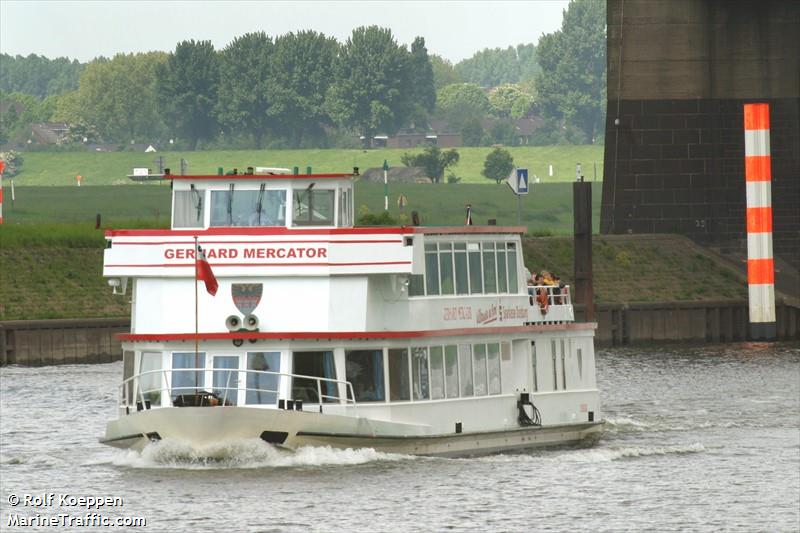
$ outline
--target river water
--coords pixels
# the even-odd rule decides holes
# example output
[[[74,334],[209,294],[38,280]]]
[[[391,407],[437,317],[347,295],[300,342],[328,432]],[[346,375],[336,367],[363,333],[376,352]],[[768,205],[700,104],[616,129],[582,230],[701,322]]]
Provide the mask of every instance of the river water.
[[[67,515],[58,531],[102,531],[91,512],[109,518],[143,517],[147,525],[129,530],[154,532],[237,531],[393,531],[800,531],[800,344],[738,344],[601,350],[597,364],[607,426],[600,440],[591,447],[550,449],[523,453],[459,459],[421,458],[384,454],[369,450],[343,451],[312,447],[291,454],[257,441],[246,441],[211,451],[212,458],[199,458],[177,443],[161,442],[138,454],[98,445],[106,420],[114,415],[116,388],[122,364],[0,368],[0,530],[24,530],[18,518]],[[71,497],[118,497],[116,505],[90,509]],[[46,498],[37,506],[36,495],[56,494],[50,506]],[[80,527],[77,517],[95,525]]]

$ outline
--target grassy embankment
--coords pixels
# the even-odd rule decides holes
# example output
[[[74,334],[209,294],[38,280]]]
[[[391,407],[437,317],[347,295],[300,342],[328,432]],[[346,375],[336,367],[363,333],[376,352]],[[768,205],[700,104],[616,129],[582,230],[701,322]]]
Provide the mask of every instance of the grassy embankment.
[[[26,152],[22,171],[17,178],[17,185],[40,186],[74,186],[76,175],[81,174],[83,185],[116,185],[129,183],[126,177],[135,166],[156,169],[155,158],[163,155],[166,167],[179,174],[181,157],[188,161],[190,174],[215,174],[220,166],[227,170],[234,168],[244,169],[248,166],[299,167],[303,172],[309,164],[314,172],[348,172],[356,165],[363,171],[371,167],[381,167],[385,158],[391,166],[401,166],[402,153],[421,151],[402,149],[385,149],[363,150],[332,149],[328,150],[263,150],[143,153],[139,152],[95,153],[87,152]],[[597,181],[602,181],[603,146],[508,147],[516,166],[529,168],[531,178],[535,173],[544,182],[575,180],[575,164],[581,161],[586,179],[594,178],[594,163],[597,167]],[[464,183],[492,184],[481,173],[484,161],[491,148],[485,147],[457,147],[461,159],[457,165],[447,171],[461,177]],[[548,164],[554,166],[554,177],[548,177]]]

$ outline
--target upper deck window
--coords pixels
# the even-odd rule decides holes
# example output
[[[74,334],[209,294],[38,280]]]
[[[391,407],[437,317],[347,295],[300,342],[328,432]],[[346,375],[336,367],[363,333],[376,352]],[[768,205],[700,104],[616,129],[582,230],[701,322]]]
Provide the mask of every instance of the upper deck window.
[[[409,296],[467,294],[515,294],[519,292],[518,282],[517,245],[513,242],[474,242],[468,243],[430,242],[425,244],[424,254],[425,264],[425,275],[412,275],[410,282]]]
[[[334,225],[335,205],[335,190],[330,190],[306,188],[307,189],[295,190],[293,196],[294,205],[293,224],[300,226],[329,226]]]
[[[211,226],[285,226],[285,216],[286,190],[267,190],[263,188],[259,190],[239,190],[211,191]]]
[[[190,191],[174,191],[173,222],[173,228],[192,228],[203,227],[204,223],[204,191],[192,188]]]

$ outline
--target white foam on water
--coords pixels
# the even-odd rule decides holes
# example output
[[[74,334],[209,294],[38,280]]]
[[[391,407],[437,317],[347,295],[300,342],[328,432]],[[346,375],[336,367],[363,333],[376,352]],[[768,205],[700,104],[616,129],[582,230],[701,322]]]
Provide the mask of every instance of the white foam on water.
[[[195,448],[185,442],[169,439],[147,444],[141,453],[129,450],[114,458],[111,463],[117,466],[136,468],[212,469],[247,469],[260,468],[354,465],[376,462],[408,460],[411,456],[378,452],[371,448],[355,449],[336,449],[329,447],[301,447],[294,451],[278,448],[259,439],[246,439],[230,441],[199,448]]]
[[[702,453],[707,449],[702,443],[695,443],[687,445],[665,446],[659,447],[637,446],[613,448],[596,448],[577,450],[562,454],[557,459],[561,461],[576,462],[607,462],[623,459],[678,454]]]
[[[643,431],[650,426],[649,424],[626,417],[620,417],[618,418],[606,418],[605,421],[610,428],[619,429],[632,429],[639,431]]]

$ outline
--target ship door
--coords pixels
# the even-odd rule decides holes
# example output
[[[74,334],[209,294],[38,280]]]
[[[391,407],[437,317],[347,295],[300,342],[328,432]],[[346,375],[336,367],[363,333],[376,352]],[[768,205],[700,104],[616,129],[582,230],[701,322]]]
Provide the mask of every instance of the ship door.
[[[318,380],[312,378],[323,378],[335,381],[336,377],[334,358],[332,351],[299,351],[293,353],[293,374],[310,377],[294,377],[292,385],[292,399],[314,404],[320,403],[320,395],[322,402],[339,402],[338,386],[332,381]]]

